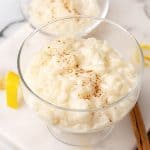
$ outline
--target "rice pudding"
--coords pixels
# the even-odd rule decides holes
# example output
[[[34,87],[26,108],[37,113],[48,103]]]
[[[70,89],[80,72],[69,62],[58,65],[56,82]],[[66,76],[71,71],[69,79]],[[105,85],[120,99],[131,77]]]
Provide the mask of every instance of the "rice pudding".
[[[97,130],[102,129],[119,120],[128,113],[135,103],[135,97],[133,96],[105,110],[107,106],[115,102],[116,102],[134,88],[137,82],[137,76],[133,65],[125,60],[120,56],[119,52],[110,47],[106,41],[101,41],[94,38],[87,38],[87,39],[76,37],[61,37],[50,42],[49,45],[40,50],[33,58],[26,71],[25,76],[25,80],[28,85],[37,95],[51,104],[68,109],[91,110],[84,112],[60,110],[57,110],[48,104],[38,100],[30,94],[25,94],[25,100],[38,114],[53,125],[58,126],[61,128],[77,132],[86,132],[92,130]],[[99,111],[92,111],[92,110],[99,109]]]
[[[28,11],[29,13],[29,19],[32,24],[36,27],[40,27],[40,26],[45,24],[48,22],[54,21],[54,20],[66,17],[78,16],[82,15],[85,16],[98,17],[100,14],[100,10],[99,5],[97,0],[31,0]],[[67,20],[60,24],[59,22],[52,25],[47,30],[47,32],[53,32],[58,33],[62,32],[64,33],[70,29],[68,28],[71,28],[70,31],[77,31],[82,28],[82,29],[87,26],[91,25],[91,23],[92,23],[90,19],[84,19],[76,18],[78,19]]]

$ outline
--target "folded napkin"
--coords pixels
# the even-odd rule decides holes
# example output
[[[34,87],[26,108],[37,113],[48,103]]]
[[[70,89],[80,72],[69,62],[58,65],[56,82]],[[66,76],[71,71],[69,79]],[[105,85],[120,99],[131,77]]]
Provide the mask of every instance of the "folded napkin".
[[[49,132],[46,125],[38,118],[32,110],[30,110],[24,103],[17,111],[7,107],[5,103],[5,96],[4,92],[0,92],[0,149],[9,149],[42,150],[79,150],[79,149],[83,150],[85,148],[74,147],[68,146],[57,141]],[[112,132],[104,141],[100,142],[100,144],[95,147],[90,147],[86,149],[95,150],[132,150],[136,144],[134,135],[130,123],[128,116],[115,126]],[[0,45],[0,70],[2,73],[10,70],[17,71],[17,55],[21,44],[27,35],[34,30],[26,23],[16,32],[16,33]],[[149,99],[150,95],[149,91],[150,85],[147,85],[150,81],[148,74],[150,74],[150,69],[145,70],[144,79],[141,96],[139,101],[141,109],[147,129],[150,127],[150,119],[149,117],[150,111],[149,107],[150,103]]]

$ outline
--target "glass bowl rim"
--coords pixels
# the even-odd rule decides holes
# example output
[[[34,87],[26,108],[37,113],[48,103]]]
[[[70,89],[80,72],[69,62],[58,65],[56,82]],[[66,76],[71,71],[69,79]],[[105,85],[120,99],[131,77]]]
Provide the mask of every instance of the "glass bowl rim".
[[[137,48],[140,53],[140,59],[141,59],[139,72],[138,75],[137,83],[133,89],[132,89],[126,94],[120,98],[116,101],[110,104],[105,107],[90,109],[82,109],[68,108],[56,105],[50,102],[49,102],[42,98],[31,89],[26,82],[23,76],[23,74],[21,70],[20,62],[20,58],[22,51],[23,47],[27,40],[28,40],[37,33],[42,31],[41,29],[45,27],[58,21],[60,21],[68,19],[79,18],[79,16],[75,16],[73,17],[67,17],[60,19],[58,19],[54,21],[49,22],[41,27],[36,29],[27,36],[22,43],[19,49],[18,55],[17,58],[17,66],[18,72],[22,82],[26,88],[30,91],[32,95],[36,97],[38,99],[54,108],[66,111],[79,112],[91,112],[100,111],[104,111],[104,110],[114,106],[119,103],[126,99],[127,97],[131,95],[138,86],[141,86],[141,82],[144,70],[144,59],[142,50],[139,43],[138,42],[134,36],[120,25],[110,20],[102,18],[94,17],[86,17],[80,16],[80,18],[87,19],[93,19],[103,21],[109,24],[113,25],[118,28],[124,32],[134,41],[137,46]]]
[[[25,14],[21,4],[21,0],[19,2],[19,8],[21,13],[23,17],[29,24],[33,29],[37,29],[35,25],[30,21],[28,16]],[[97,16],[101,18],[106,18],[107,15],[109,10],[110,4],[110,0],[105,0],[106,2],[106,8],[104,12],[103,11],[102,15]],[[67,18],[67,16],[65,17],[60,17],[59,20],[65,18]],[[83,16],[87,17],[91,17],[92,16],[84,15]],[[52,22],[57,20],[59,19],[54,19],[53,21],[49,21]],[[80,16],[81,16],[81,15],[77,15]]]

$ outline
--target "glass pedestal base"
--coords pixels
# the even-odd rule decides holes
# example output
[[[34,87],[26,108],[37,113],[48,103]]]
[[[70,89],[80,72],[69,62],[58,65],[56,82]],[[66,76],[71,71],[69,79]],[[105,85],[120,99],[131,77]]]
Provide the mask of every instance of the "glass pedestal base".
[[[92,146],[98,144],[99,144],[99,142],[105,139],[111,132],[113,127],[110,127],[100,131],[89,133],[72,133],[64,131],[61,130],[61,129],[50,126],[48,126],[48,129],[53,136],[59,141],[66,144],[74,146]]]

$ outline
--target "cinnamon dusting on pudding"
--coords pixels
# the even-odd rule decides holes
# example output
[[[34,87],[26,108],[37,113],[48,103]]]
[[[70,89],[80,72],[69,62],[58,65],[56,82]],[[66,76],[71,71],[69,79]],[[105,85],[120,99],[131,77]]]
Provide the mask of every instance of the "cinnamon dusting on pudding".
[[[58,18],[70,17],[82,15],[86,16],[97,17],[102,14],[100,9],[101,9],[97,0],[30,0],[29,7],[28,11],[29,10],[28,14],[29,16],[29,20],[35,27],[39,27],[44,24],[47,24],[47,22],[50,22]],[[71,20],[66,21],[66,20],[59,22],[55,22],[53,26],[51,23],[51,25],[47,27],[46,31],[52,33],[67,33],[68,31],[69,30],[77,32],[81,29],[85,28],[90,25],[91,26],[93,25],[92,21],[85,19],[76,18]],[[88,2],[88,6],[87,4]]]
[[[64,8],[67,9],[70,14],[72,12],[70,8],[70,1],[66,0],[62,0],[63,5],[64,3]]]
[[[89,110],[94,109],[105,108],[112,103],[117,101],[121,97],[127,93],[135,85],[136,79],[136,74],[134,68],[130,62],[126,62],[118,53],[107,44],[107,42],[98,40],[94,38],[68,37],[62,37],[54,40],[47,46],[39,52],[38,56],[34,56],[33,60],[29,66],[25,75],[25,79],[31,88],[36,93],[41,97],[49,102],[62,107],[72,109],[78,109]],[[78,131],[89,131],[92,129],[101,129],[104,127],[108,126],[111,122],[115,122],[121,119],[130,109],[133,105],[135,101],[135,97],[133,96],[107,109],[107,111],[81,112],[59,111],[49,106],[44,104],[36,99],[32,98],[30,94],[27,94],[27,101],[31,106],[36,108],[36,111],[47,120],[52,122],[52,124],[57,125],[63,128]]]
[[[95,97],[100,97],[102,92],[101,87],[101,82],[100,75],[96,73],[92,70],[84,70],[82,69],[78,71],[78,76],[81,80],[81,85],[83,90],[80,91],[78,95],[80,99],[85,99],[92,100],[94,96]]]

